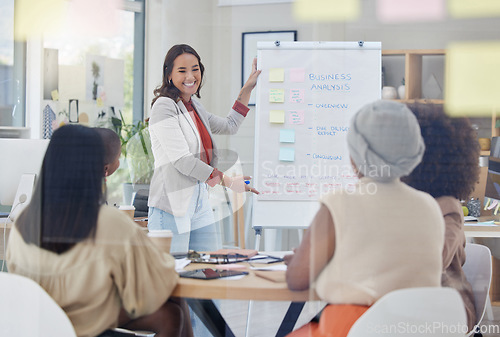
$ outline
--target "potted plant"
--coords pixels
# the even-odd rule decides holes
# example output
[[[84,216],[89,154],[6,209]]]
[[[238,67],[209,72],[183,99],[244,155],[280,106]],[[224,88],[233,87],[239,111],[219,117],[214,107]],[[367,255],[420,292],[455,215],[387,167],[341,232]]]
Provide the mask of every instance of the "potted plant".
[[[126,203],[131,202],[132,194],[141,189],[149,189],[149,185],[154,171],[154,160],[151,149],[151,143],[148,126],[148,122],[139,121],[134,124],[126,124],[120,110],[120,118],[112,117],[112,124],[120,138],[122,153],[129,171],[130,182],[124,186],[124,198]]]

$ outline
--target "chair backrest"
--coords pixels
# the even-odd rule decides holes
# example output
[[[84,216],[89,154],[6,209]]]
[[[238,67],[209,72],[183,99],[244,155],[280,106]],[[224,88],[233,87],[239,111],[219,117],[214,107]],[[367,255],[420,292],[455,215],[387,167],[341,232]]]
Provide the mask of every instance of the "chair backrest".
[[[40,337],[44,336],[59,337],[77,337],[71,322],[65,313],[52,298],[48,295],[44,289],[31,279],[21,276],[4,272],[0,272],[0,336],[19,337]]]
[[[467,332],[467,322],[465,309],[460,294],[454,288],[436,287],[424,287],[422,288],[410,288],[396,290],[385,295],[372,305],[354,324],[350,330],[348,337],[362,337],[379,336],[389,337],[412,336],[464,336]]]
[[[474,301],[476,313],[476,325],[479,325],[485,314],[491,282],[492,274],[492,266],[491,253],[489,248],[483,245],[467,243],[465,248],[466,260],[465,264],[463,266],[463,270],[468,281],[471,284],[474,296]]]
[[[133,204],[135,208],[134,217],[141,217],[148,216],[148,202],[149,190],[145,189],[140,189],[142,190],[138,190],[134,197]]]

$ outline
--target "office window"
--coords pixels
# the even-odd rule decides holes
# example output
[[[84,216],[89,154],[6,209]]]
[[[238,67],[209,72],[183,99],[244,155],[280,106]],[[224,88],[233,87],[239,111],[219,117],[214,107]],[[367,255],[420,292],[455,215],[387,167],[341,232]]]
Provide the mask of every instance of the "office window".
[[[144,0],[130,1],[122,1],[122,7],[113,18],[115,29],[103,33],[103,37],[95,37],[95,31],[90,36],[79,36],[63,35],[53,38],[44,38],[44,67],[43,100],[51,100],[55,89],[59,89],[57,93],[59,102],[55,112],[59,120],[63,114],[72,123],[76,118],[84,116],[83,122],[87,122],[93,126],[109,126],[109,117],[114,116],[120,119],[120,112],[127,123],[143,119],[144,17]],[[89,27],[93,25],[104,28],[109,27],[89,16],[85,25]],[[78,117],[77,114],[75,100],[78,100]]]
[[[25,56],[26,44],[23,42],[16,42],[14,39],[14,0],[2,0],[0,3],[0,99],[0,126],[9,126],[24,127],[26,123],[25,110],[25,77],[26,63]]]
[[[43,79],[41,113],[49,101],[55,102],[52,107],[58,119],[64,114],[73,122],[77,116],[69,116],[77,108],[69,105],[70,99],[79,101],[79,110],[88,116],[89,124],[97,123],[96,117],[111,114],[111,106],[119,118],[119,110],[127,122],[142,120],[143,116],[144,60],[144,0],[122,0],[116,17],[120,27],[112,34],[103,34],[102,38],[95,33],[91,36],[83,37],[64,34],[43,37],[43,68],[36,75]],[[0,6],[0,126],[10,126],[25,127],[27,123],[26,108],[26,76],[26,42],[14,40],[16,0],[2,0]],[[95,15],[83,16],[87,25],[99,25],[100,21],[95,22]],[[95,78],[90,78],[84,71],[94,65],[90,72]],[[88,94],[94,90],[94,95]]]

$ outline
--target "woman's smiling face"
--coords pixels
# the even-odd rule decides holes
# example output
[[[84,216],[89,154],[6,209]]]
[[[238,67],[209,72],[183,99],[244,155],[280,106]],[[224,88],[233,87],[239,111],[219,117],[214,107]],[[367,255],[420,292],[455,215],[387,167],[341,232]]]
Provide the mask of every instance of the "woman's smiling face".
[[[173,68],[169,80],[171,80],[176,88],[180,90],[181,94],[180,95],[184,101],[189,101],[192,95],[196,93],[201,83],[201,73],[198,59],[193,54],[185,53],[178,56],[174,61]]]

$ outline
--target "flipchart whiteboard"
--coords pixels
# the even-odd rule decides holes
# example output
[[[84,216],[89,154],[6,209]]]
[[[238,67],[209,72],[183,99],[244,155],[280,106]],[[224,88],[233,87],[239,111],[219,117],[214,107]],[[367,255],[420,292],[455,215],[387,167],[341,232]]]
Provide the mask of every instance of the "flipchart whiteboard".
[[[262,70],[256,89],[255,155],[254,160],[254,185],[262,194],[253,196],[252,226],[271,227],[303,228],[308,226],[319,207],[318,198],[323,194],[333,189],[353,187],[357,180],[351,168],[346,139],[350,119],[357,110],[364,105],[379,99],[381,95],[381,42],[280,42],[258,42],[258,69]]]

